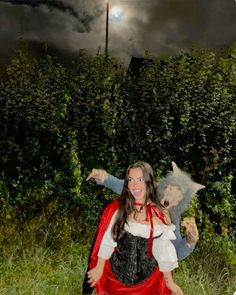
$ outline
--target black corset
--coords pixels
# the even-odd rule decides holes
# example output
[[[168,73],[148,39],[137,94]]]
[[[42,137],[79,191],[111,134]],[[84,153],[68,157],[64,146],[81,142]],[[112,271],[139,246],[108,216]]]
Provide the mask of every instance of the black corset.
[[[123,236],[118,240],[116,249],[110,258],[110,262],[112,270],[116,277],[119,281],[127,286],[130,286],[142,282],[150,276],[154,270],[158,265],[154,257],[150,258],[148,255],[148,239],[137,236],[132,235],[131,233],[125,232]]]

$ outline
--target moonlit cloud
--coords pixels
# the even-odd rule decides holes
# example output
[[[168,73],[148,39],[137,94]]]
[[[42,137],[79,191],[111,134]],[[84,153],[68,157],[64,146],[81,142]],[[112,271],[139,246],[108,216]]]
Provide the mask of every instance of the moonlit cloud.
[[[110,11],[114,6],[118,6],[124,11],[120,21],[110,19],[109,26],[109,52],[127,62],[132,55],[142,56],[146,50],[155,55],[177,54],[180,49],[187,50],[194,45],[217,49],[231,43],[236,40],[236,5],[234,0],[126,0],[109,0]],[[1,59],[14,46],[20,35],[25,39],[45,43],[65,51],[69,54],[83,48],[95,53],[99,48],[104,49],[105,41],[106,0],[63,0],[57,1],[53,0],[45,1],[38,0],[24,1],[6,1],[0,1],[0,17],[1,21],[0,32],[0,42],[5,45],[0,48]]]

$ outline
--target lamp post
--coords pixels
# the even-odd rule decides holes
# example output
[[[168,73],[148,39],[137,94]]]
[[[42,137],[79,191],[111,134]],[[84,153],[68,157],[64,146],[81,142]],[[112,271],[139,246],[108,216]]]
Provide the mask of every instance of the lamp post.
[[[107,1],[106,6],[106,29],[105,44],[105,56],[107,59],[108,55],[108,42],[109,26],[109,4]]]

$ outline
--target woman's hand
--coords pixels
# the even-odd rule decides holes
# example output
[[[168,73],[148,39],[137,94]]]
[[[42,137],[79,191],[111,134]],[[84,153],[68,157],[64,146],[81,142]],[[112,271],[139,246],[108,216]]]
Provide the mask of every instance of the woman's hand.
[[[99,279],[101,278],[103,270],[99,267],[97,266],[95,267],[89,271],[87,273],[88,278],[89,278],[88,282],[90,285],[90,287],[94,287]]]
[[[100,257],[99,256],[97,262],[96,266],[87,272],[87,275],[89,279],[88,282],[92,288],[93,287],[94,287],[98,281],[101,277],[102,276],[106,260]]]
[[[173,292],[170,294],[175,295],[183,295],[183,292],[181,288],[173,281],[173,277],[171,272],[169,271],[165,272],[163,272],[167,288],[168,288]]]
[[[183,292],[181,288],[173,282],[173,283],[168,286],[168,288],[172,291],[172,295],[183,295]]]

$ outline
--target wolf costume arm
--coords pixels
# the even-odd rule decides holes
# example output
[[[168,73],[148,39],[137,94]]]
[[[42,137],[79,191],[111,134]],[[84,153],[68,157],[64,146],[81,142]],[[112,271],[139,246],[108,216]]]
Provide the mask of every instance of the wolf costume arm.
[[[121,194],[123,188],[124,182],[124,180],[122,179],[120,179],[108,173],[106,178],[103,183],[96,182],[99,184],[103,185],[107,188],[111,190],[119,195]]]

